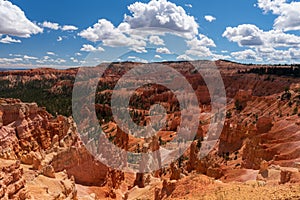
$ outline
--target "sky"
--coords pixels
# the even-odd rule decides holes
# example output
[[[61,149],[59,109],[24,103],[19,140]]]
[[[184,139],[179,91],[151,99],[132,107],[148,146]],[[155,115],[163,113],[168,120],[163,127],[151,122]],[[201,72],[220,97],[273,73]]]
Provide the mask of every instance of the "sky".
[[[82,66],[92,66],[104,62],[121,61],[158,62],[170,60],[199,60],[206,59],[213,60],[224,59],[244,63],[259,63],[266,64],[289,63],[300,63],[300,1],[278,0],[202,0],[146,0],[137,1],[131,0],[121,1],[113,0],[109,1],[89,0],[84,1],[68,0],[53,0],[49,1],[31,0],[0,0],[0,68],[26,68],[47,67],[64,68]]]

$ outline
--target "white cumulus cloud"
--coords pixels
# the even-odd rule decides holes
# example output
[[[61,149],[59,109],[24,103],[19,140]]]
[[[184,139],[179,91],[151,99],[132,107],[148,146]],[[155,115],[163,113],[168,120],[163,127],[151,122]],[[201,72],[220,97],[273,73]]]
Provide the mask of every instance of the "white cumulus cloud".
[[[185,54],[179,56],[175,59],[179,60],[188,61],[194,60],[192,58]]]
[[[150,36],[149,39],[150,44],[159,45],[165,45],[163,40],[158,36]]]
[[[294,62],[300,59],[300,49],[298,48],[278,49],[272,48],[258,47],[260,48],[251,49],[247,49],[242,51],[234,52],[231,53],[231,56],[237,60],[243,60],[254,61],[272,63],[277,63],[275,64],[282,63],[289,63]]]
[[[166,54],[171,54],[170,50],[168,48],[164,47],[160,48],[157,48],[156,51],[157,53]]]
[[[80,51],[91,52],[97,52],[95,51],[101,52],[106,51],[101,47],[99,47],[97,48],[93,46],[88,44],[84,44],[80,50]]]
[[[61,27],[61,30],[66,31],[75,31],[79,29],[75,26],[71,25],[63,25],[65,26]]]
[[[210,15],[206,15],[205,17],[204,15],[204,19],[209,22],[212,22],[216,20],[216,18],[215,17]]]
[[[45,28],[53,29],[54,30],[58,30],[60,27],[58,23],[54,23],[46,21],[42,23],[42,26]]]
[[[57,23],[49,22],[50,21],[45,21],[40,25],[43,26],[45,28],[46,28],[54,30],[70,31],[75,31],[79,29],[75,26],[71,25],[66,25],[62,26]]]
[[[66,60],[61,58],[57,58],[59,59],[54,60],[54,64],[55,63],[59,64],[66,63]]]
[[[99,19],[97,23],[92,26],[94,27],[90,27],[83,31],[79,33],[80,36],[88,40],[93,42],[102,41],[110,41],[118,39],[119,37],[124,38],[126,38],[127,37],[116,28],[114,26],[111,22],[105,19]]]
[[[102,42],[102,45],[112,47],[128,47],[129,49],[139,53],[147,52],[146,47],[147,43],[159,46],[164,46],[165,44],[163,40],[159,36],[167,34],[175,35],[185,39],[191,39],[198,35],[198,30],[199,26],[193,16],[188,15],[182,7],[170,2],[166,0],[152,0],[147,3],[136,2],[128,6],[130,13],[129,15],[125,14],[124,17],[123,22],[116,26],[106,19],[99,19],[98,22],[82,31],[78,35],[92,42]]]
[[[291,59],[295,60],[299,60],[300,58],[300,49],[291,48],[288,50],[291,57]]]
[[[36,34],[44,32],[43,31],[43,29],[38,26],[34,23],[29,20],[25,15],[24,11],[23,11],[17,6],[13,4],[9,1],[4,0],[0,0],[0,34],[7,35],[29,38],[32,34]]]
[[[293,1],[288,3],[286,0],[258,0],[258,7],[262,9],[265,13],[268,12],[272,12],[274,15],[278,15],[274,22],[274,28],[286,31],[296,30],[300,30],[300,2],[297,2]]]
[[[187,41],[188,48],[189,47],[193,49],[197,49],[197,48],[202,46],[209,47],[216,47],[216,46],[213,40],[202,34],[199,34],[199,39],[197,38],[196,37],[191,40]]]
[[[3,38],[0,38],[0,43],[8,44],[13,43],[21,43],[21,41],[19,40],[14,39],[8,36],[7,36]]]
[[[90,41],[96,42],[101,40],[104,46],[115,47],[126,47],[124,46],[130,47],[134,50],[138,52],[144,52],[145,50],[146,42],[142,39],[130,36],[127,36],[127,35],[123,33],[117,28],[109,21],[105,19],[99,19],[97,23],[83,31],[79,33],[80,36]]]
[[[238,45],[242,47],[246,46],[253,47],[260,47],[260,46],[276,48],[279,47],[299,47],[300,45],[300,36],[299,36],[292,34],[285,33],[280,30],[276,30],[264,31],[260,29],[256,26],[251,24],[243,24],[236,27],[227,27],[225,31],[222,36],[227,38],[229,41],[238,43]]]
[[[162,59],[163,58],[159,55],[155,55],[154,58],[158,59]]]
[[[24,60],[21,58],[0,58],[0,63],[12,63],[21,62]]]
[[[37,60],[39,58],[36,57],[25,55],[22,57],[26,60]]]
[[[198,37],[196,37],[191,40],[186,41],[187,45],[189,49],[186,52],[187,55],[192,55],[197,56],[200,58],[209,57],[213,55],[210,49],[210,47],[216,47],[216,46],[213,40],[202,34],[199,34]]]
[[[53,55],[51,56],[56,55],[54,52],[49,52],[51,51],[47,52],[47,55]]]
[[[240,45],[238,46],[252,46],[263,45],[263,39],[261,38],[263,34],[263,31],[258,28],[257,26],[250,24],[243,24],[236,27],[227,27],[225,31],[222,36],[227,38],[229,41],[236,42]]]
[[[238,60],[247,60],[260,61],[261,59],[256,52],[250,49],[248,49],[243,51],[233,52],[232,51],[231,56]]]
[[[166,0],[151,0],[150,2],[146,3],[137,2],[128,6],[128,10],[130,11],[132,15],[125,15],[124,21],[129,24],[131,29],[145,29],[151,32],[155,31],[156,32],[177,34],[189,38],[191,38],[198,34],[198,25],[193,16],[188,15],[182,7],[175,4]]]
[[[73,57],[70,57],[70,60],[75,63],[78,63],[79,61],[79,60]]]

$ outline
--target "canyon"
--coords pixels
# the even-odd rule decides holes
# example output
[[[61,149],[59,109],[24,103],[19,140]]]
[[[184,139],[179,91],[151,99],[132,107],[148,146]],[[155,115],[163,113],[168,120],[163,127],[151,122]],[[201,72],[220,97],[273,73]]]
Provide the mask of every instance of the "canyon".
[[[198,129],[189,148],[180,157],[169,165],[151,173],[137,173],[123,172],[105,165],[95,158],[85,144],[89,137],[85,138],[77,131],[83,129],[72,118],[72,91],[78,69],[57,70],[53,69],[38,69],[0,72],[0,199],[180,199],[300,199],[299,183],[300,179],[300,115],[298,110],[300,103],[300,79],[293,75],[259,74],[247,72],[247,70],[273,66],[245,65],[222,60],[214,62],[221,74],[226,92],[226,115],[223,129],[211,151],[202,158],[200,150],[214,116],[209,115],[211,108],[209,91],[203,78],[195,69],[192,62],[167,62],[161,63],[180,72],[189,82],[196,94],[201,110]],[[166,126],[149,139],[136,138],[122,130],[113,119],[110,102],[114,87],[120,78],[130,70],[142,64],[139,63],[122,63],[102,64],[106,69],[103,76],[99,78],[98,88],[95,94],[95,110],[101,127],[109,141],[120,148],[136,153],[140,152],[155,151],[171,143],[176,136],[181,117],[178,101],[168,88],[157,85],[148,85],[138,88],[130,100],[129,108],[132,120],[141,127],[150,123],[149,110],[153,104],[160,102],[166,110]],[[82,110],[83,116],[89,116],[92,111]],[[108,152],[109,156],[121,156]],[[104,151],[105,147],[100,146],[98,150]],[[285,66],[275,66],[279,68],[290,68]],[[97,70],[96,66],[90,70]],[[174,85],[181,85],[175,81]],[[162,74],[162,78],[167,78]]]

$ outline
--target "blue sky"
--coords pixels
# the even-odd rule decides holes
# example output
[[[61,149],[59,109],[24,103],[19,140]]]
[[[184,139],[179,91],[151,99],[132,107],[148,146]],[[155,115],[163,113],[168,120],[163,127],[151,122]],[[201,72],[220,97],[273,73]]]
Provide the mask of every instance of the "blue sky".
[[[79,66],[94,65],[104,62],[131,60],[129,61],[154,62],[168,60],[225,59],[247,63],[300,63],[300,2],[284,0],[230,0],[226,1],[216,0],[205,1],[193,0],[168,0],[136,1],[131,0],[121,1],[99,1],[93,0],[83,1],[65,0],[61,1],[19,0],[0,0],[0,67],[54,67],[61,68]]]

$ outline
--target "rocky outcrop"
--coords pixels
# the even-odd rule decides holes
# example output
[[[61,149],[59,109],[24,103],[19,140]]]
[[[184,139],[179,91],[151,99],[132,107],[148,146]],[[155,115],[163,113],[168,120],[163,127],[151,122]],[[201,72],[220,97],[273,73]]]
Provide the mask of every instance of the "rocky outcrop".
[[[258,180],[264,181],[268,183],[278,184],[295,183],[300,183],[300,173],[298,168],[290,167],[281,167],[277,165],[272,165],[268,166],[268,163],[265,161],[264,160],[261,164],[261,168],[257,177],[257,181]]]
[[[189,160],[187,164],[187,171],[190,172],[193,170],[195,170],[197,166],[197,164],[199,160],[199,155],[198,157],[199,150],[201,143],[200,143],[201,141],[199,140],[197,141],[195,141],[191,144],[190,149],[189,156]]]
[[[72,119],[60,116],[54,118],[42,108],[40,108],[34,103],[23,103],[18,100],[10,99],[0,99],[0,110],[2,114],[1,118],[2,124],[0,128],[0,158],[8,158],[13,159],[20,158],[31,152],[39,152],[43,150],[49,150],[52,146],[53,140],[62,140],[69,146],[73,145],[76,141],[77,135]]]
[[[223,155],[227,153],[233,153],[233,152],[238,150],[242,147],[244,140],[248,137],[247,132],[252,132],[253,126],[250,125],[246,127],[241,124],[237,124],[233,121],[229,120],[225,122],[222,132],[220,135],[219,140],[219,145],[218,147],[219,155]]]
[[[40,108],[34,103],[23,103],[19,100],[11,99],[0,99],[0,110],[2,114],[0,115],[2,124],[0,128],[0,158],[19,160],[24,164],[32,165],[34,169],[39,171],[47,177],[55,178],[54,172],[59,172],[66,170],[69,177],[74,176],[77,183],[89,185],[101,185],[105,184],[108,170],[106,166],[101,163],[96,161],[93,157],[81,144],[76,131],[76,127],[72,119],[61,116],[54,118],[42,108]]]
[[[246,90],[239,90],[236,94],[234,98],[235,102],[235,106],[237,110],[242,110],[247,106],[247,102],[250,101],[251,101],[252,97],[252,91],[250,90],[244,91]]]
[[[157,188],[155,190],[154,198],[155,200],[159,200],[169,197],[175,189],[176,187],[176,182],[178,181],[174,180],[170,181],[164,180],[162,185],[163,185],[161,189]]]
[[[74,176],[76,182],[85,185],[101,185],[105,184],[108,171],[108,167],[101,163],[95,160],[91,154],[83,147],[70,147],[60,151],[55,155],[54,155],[52,161],[51,159],[51,164],[56,172],[66,170],[69,176]]]
[[[280,183],[282,184],[289,183],[300,183],[300,173],[298,169],[292,168],[282,168],[281,171]]]
[[[20,167],[20,163],[21,162],[17,161],[12,164],[9,164],[12,162],[6,163],[8,164],[2,163],[1,163],[0,172],[0,199],[4,199],[2,200],[9,199],[18,199],[20,200],[25,199],[23,200],[30,198],[30,196],[25,188],[26,181],[25,180],[23,176],[24,173],[22,168]],[[3,162],[7,162],[2,160],[1,162]]]
[[[134,182],[134,186],[136,185],[141,188],[145,187],[147,183],[146,172],[150,172],[151,172],[153,168],[160,169],[161,163],[161,156],[159,151],[158,151],[160,147],[159,144],[159,140],[157,136],[154,136],[150,138],[146,138],[142,147],[142,153],[144,153],[142,156],[141,161],[139,164],[139,168],[140,172],[144,172],[146,173],[138,173],[136,174],[136,178]],[[150,153],[148,152],[153,152],[153,154],[147,154],[145,153]],[[150,176],[149,173],[148,176]]]
[[[233,180],[245,180],[247,177],[252,179],[254,176],[250,176],[247,170],[260,170],[257,180],[280,182],[280,173],[282,173],[283,182],[289,182],[289,173],[281,172],[281,167],[288,167],[293,168],[300,159],[299,148],[299,117],[295,113],[295,107],[300,106],[294,99],[299,95],[291,91],[290,101],[279,98],[284,92],[274,95],[262,97],[250,96],[250,92],[243,91],[236,94],[235,99],[227,107],[227,113],[231,113],[227,117],[221,134],[218,142],[215,147],[207,156],[196,162],[195,168],[197,171],[212,177]],[[235,178],[231,175],[238,169],[245,170],[245,174]],[[187,167],[189,172],[192,168],[191,161],[189,161]],[[297,178],[296,174],[292,173],[294,178],[292,182],[296,182]],[[278,166],[280,169],[269,168],[269,166]],[[190,160],[194,160],[194,155],[190,153]],[[234,102],[237,100],[239,101],[238,105]],[[240,109],[236,108],[241,105]]]
[[[134,186],[138,186],[140,188],[144,188],[145,186],[145,174],[143,173],[136,173],[136,177],[134,182]]]
[[[42,173],[44,176],[51,178],[55,178],[55,173],[54,168],[50,165],[48,165],[44,167]]]
[[[0,158],[0,199],[3,200],[14,199],[18,200],[37,199],[61,199],[77,200],[77,191],[75,185],[74,179],[69,179],[66,173],[64,172],[57,173],[55,174],[51,166],[48,166],[42,174],[36,172],[27,166],[20,164],[20,161],[4,160]]]
[[[170,169],[171,171],[170,180],[179,180],[181,177],[181,169],[173,162],[172,164],[171,162]]]
[[[257,129],[257,134],[266,133],[270,131],[272,129],[273,125],[272,119],[273,118],[264,116],[260,118],[259,118],[256,125]]]
[[[71,176],[70,180],[65,172],[55,173],[55,178],[51,177],[48,177],[48,175],[36,174],[33,178],[32,175],[32,171],[25,171],[25,173],[28,178],[28,180],[26,184],[26,188],[33,200],[34,199],[62,199],[77,200],[77,191],[74,179]]]
[[[300,159],[300,155],[297,146],[299,142],[299,125],[297,125],[297,118],[298,117],[294,116],[287,119],[282,119],[275,121],[273,125],[268,118],[263,119],[258,128],[264,134],[259,134],[246,141],[245,146],[243,150],[243,166],[247,168],[258,169],[260,165],[261,161],[265,160],[273,164],[282,166],[283,167],[294,167],[294,163]],[[264,124],[265,126],[260,125]]]

